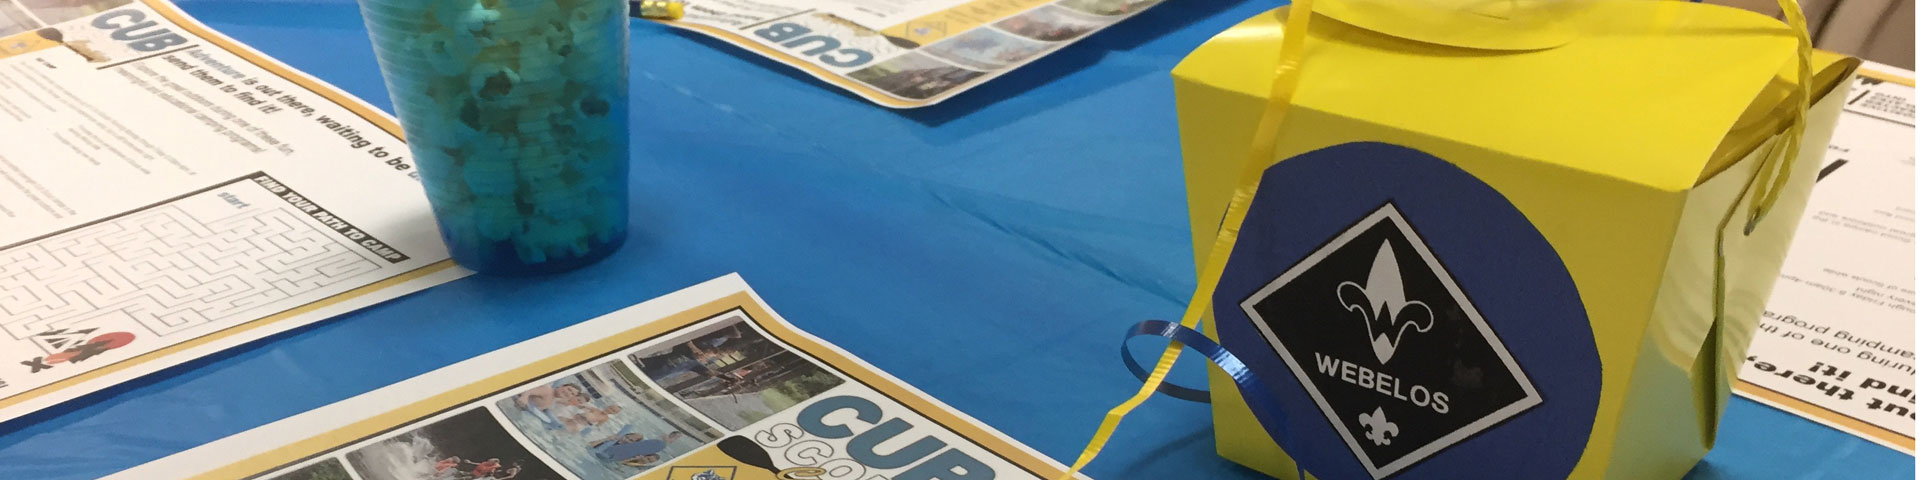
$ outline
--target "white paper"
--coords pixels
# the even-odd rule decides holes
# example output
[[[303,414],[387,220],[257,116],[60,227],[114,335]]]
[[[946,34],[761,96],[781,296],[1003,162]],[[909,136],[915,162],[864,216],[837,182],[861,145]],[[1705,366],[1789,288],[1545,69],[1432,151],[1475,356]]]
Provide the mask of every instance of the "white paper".
[[[116,480],[258,478],[277,480],[348,477],[361,480],[428,480],[482,476],[576,480],[717,480],[943,478],[1052,479],[1065,468],[840,349],[795,328],[764,304],[737,275],[729,275],[347,400],[107,477]],[[626,435],[661,441],[649,465],[621,466],[627,453],[595,453],[594,441]],[[569,388],[587,392],[574,403],[539,396]],[[673,362],[675,356],[705,356],[703,372]],[[727,445],[758,453],[743,456]]]
[[[0,82],[0,287],[0,422],[206,354],[465,275],[448,261],[405,146],[392,119],[365,103],[207,29],[162,0],[95,0],[0,11]],[[401,281],[363,288],[397,276]]]
[[[1159,4],[1163,0],[694,0],[687,2],[685,18],[661,23],[703,33],[784,63],[883,106],[895,108],[915,108],[938,103]]]
[[[1746,396],[1911,454],[1914,434],[1914,136],[1913,87],[1863,76],[1857,79],[1834,134],[1812,196],[1754,340],[1737,391]]]

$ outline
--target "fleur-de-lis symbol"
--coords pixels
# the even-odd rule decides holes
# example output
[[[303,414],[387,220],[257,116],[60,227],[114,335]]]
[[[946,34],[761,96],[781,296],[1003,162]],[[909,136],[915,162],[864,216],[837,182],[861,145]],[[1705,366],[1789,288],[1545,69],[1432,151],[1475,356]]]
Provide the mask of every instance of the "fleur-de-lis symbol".
[[[1376,255],[1364,284],[1347,281],[1337,286],[1336,293],[1339,300],[1348,311],[1357,312],[1366,326],[1372,349],[1378,361],[1384,364],[1393,356],[1408,328],[1420,332],[1430,331],[1434,321],[1433,310],[1422,301],[1408,301],[1396,257],[1389,245],[1384,240]]]
[[[1399,432],[1397,424],[1388,420],[1383,408],[1377,407],[1372,413],[1363,413],[1358,416],[1358,420],[1366,429],[1365,436],[1377,446],[1391,445],[1393,438],[1398,436]]]

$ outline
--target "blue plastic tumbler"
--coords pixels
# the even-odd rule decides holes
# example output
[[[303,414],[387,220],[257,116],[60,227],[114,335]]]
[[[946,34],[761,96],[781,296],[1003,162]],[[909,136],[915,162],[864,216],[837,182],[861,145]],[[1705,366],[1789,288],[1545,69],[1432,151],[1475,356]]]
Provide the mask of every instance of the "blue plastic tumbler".
[[[628,6],[624,0],[362,0],[358,1],[388,87],[443,238],[457,263],[486,274],[537,274],[567,270],[597,261],[620,247],[626,235],[628,156]]]

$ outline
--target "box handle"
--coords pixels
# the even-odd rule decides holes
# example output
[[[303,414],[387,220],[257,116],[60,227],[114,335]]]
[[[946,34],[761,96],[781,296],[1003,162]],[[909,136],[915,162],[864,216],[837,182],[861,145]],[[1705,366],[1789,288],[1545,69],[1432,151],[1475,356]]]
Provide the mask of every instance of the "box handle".
[[[1729,384],[1733,379],[1723,378],[1720,353],[1725,323],[1728,282],[1726,278],[1726,239],[1728,228],[1739,214],[1743,203],[1750,205],[1741,235],[1751,235],[1772,209],[1790,179],[1802,147],[1807,112],[1810,107],[1812,48],[1804,14],[1797,0],[1776,0],[1796,36],[1796,66],[1797,88],[1790,93],[1790,99],[1795,105],[1786,132],[1768,146],[1763,162],[1720,220],[1715,233],[1713,305],[1713,319],[1692,366],[1692,376],[1695,380],[1695,403],[1702,411],[1711,413],[1701,419],[1706,443],[1714,444],[1718,421],[1726,406],[1718,391],[1718,385]],[[1742,202],[1750,191],[1753,195],[1751,202]]]
[[[1790,95],[1790,99],[1795,105],[1790,122],[1782,138],[1769,146],[1766,162],[1762,165],[1750,187],[1754,190],[1755,204],[1746,221],[1744,233],[1750,235],[1778,200],[1779,194],[1788,182],[1795,162],[1802,147],[1802,139],[1805,129],[1805,118],[1810,105],[1812,47],[1805,17],[1798,0],[1776,0],[1796,38],[1796,73],[1797,87]]]

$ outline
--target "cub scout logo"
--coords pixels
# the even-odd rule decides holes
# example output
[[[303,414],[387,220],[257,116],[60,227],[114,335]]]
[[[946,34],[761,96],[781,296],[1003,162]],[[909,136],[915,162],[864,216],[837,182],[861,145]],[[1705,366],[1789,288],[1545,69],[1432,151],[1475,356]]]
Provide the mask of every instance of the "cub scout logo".
[[[1362,413],[1359,417],[1359,422],[1367,428],[1366,437],[1376,445],[1387,445],[1391,443],[1392,437],[1398,435],[1398,428],[1396,424],[1386,420],[1383,408],[1376,407],[1372,413]]]
[[[674,466],[670,470],[666,480],[734,480],[736,467],[732,466]]]
[[[1540,394],[1470,300],[1400,212],[1389,202],[1361,219],[1244,300],[1240,304],[1374,479],[1385,478],[1543,402]]]

